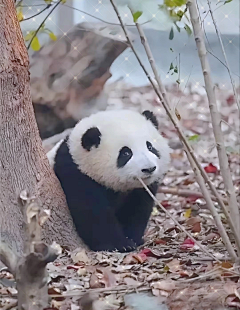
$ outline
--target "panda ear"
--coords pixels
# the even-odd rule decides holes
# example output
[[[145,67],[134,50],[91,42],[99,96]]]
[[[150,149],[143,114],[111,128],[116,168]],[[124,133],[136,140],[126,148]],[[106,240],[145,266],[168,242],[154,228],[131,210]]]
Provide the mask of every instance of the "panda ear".
[[[88,151],[90,151],[93,146],[97,147],[96,148],[99,146],[101,139],[101,133],[97,127],[92,127],[86,131],[82,137],[81,141],[82,143],[83,148],[87,150]]]
[[[148,110],[146,110],[141,114],[146,117],[146,119],[151,121],[152,123],[156,128],[157,130],[159,125],[156,117],[154,114],[152,114],[154,113]]]

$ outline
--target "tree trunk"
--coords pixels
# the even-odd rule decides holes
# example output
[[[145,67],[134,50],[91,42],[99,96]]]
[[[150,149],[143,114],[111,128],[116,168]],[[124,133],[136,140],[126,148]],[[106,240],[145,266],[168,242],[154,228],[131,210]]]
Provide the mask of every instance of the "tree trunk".
[[[73,248],[82,244],[78,237],[69,214],[65,198],[59,183],[49,165],[43,149],[36,122],[33,109],[30,92],[29,73],[29,62],[26,48],[17,18],[13,0],[0,0],[0,223],[1,241],[5,241],[12,247],[21,252],[23,248],[24,233],[22,228],[23,218],[22,212],[19,207],[18,198],[21,191],[25,189],[32,195],[36,195],[43,207],[51,210],[51,216],[49,221],[45,225],[43,234],[45,239],[48,243],[54,240],[62,245]]]

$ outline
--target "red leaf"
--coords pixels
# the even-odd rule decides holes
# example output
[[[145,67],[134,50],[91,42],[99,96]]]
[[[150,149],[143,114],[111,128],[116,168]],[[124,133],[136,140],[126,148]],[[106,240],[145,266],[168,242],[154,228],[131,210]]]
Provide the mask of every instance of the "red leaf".
[[[139,253],[137,254],[133,254],[133,258],[135,258],[138,262],[139,263],[141,264],[147,260],[147,256],[143,253]]]
[[[142,255],[143,254],[147,256],[152,256],[153,255],[152,251],[148,248],[143,249],[140,253],[139,251],[139,255]]]
[[[216,166],[214,166],[211,162],[209,165],[204,168],[204,170],[208,173],[217,173],[218,170]]]
[[[157,239],[153,242],[155,242],[155,244],[166,244],[167,242],[165,240],[161,239]]]
[[[80,267],[81,266],[69,265],[68,264],[67,269],[71,269],[78,270]]]
[[[170,207],[169,201],[165,200],[164,199],[161,203],[164,208]]]
[[[235,102],[235,99],[233,95],[229,95],[226,100],[228,105],[230,106],[234,104],[233,103]]]
[[[200,197],[194,196],[189,196],[186,198],[186,202],[189,203],[194,202]]]
[[[195,244],[193,240],[189,238],[185,239],[185,241],[180,245],[180,249],[184,250],[188,249],[193,248]]]

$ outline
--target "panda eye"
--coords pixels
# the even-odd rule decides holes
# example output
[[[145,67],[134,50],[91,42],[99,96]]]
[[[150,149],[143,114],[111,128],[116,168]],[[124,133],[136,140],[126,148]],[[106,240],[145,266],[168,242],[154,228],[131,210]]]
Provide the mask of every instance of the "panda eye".
[[[117,161],[117,167],[120,168],[124,167],[126,165],[133,155],[133,153],[131,149],[125,146],[125,147],[122,148],[119,152],[119,153]]]
[[[127,147],[124,147],[121,151],[121,155],[125,157],[131,156],[132,154],[131,150]]]
[[[151,151],[153,150],[153,147],[151,143],[147,141],[146,143],[147,145],[148,150]]]

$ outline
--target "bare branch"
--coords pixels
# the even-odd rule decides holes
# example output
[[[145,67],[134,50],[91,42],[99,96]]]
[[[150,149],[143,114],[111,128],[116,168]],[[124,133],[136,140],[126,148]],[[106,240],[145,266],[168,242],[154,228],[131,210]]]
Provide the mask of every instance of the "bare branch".
[[[148,57],[149,62],[151,66],[156,80],[161,94],[165,101],[168,106],[168,107],[171,112],[171,107],[170,107],[168,98],[165,87],[164,86],[162,82],[158,73],[157,67],[151,50],[148,42],[142,28],[138,22],[136,22],[136,26],[138,30],[140,36],[141,42],[143,45],[145,49],[146,53]],[[133,12],[132,13],[133,15]]]
[[[109,22],[93,15],[84,11],[74,7],[67,4],[64,4],[64,6],[72,9],[82,13],[89,16],[106,24],[117,26],[121,26],[120,24]],[[145,22],[141,23],[141,25],[144,25],[151,22],[154,19],[152,18],[153,19],[148,20]],[[135,27],[135,24],[126,24],[127,27]]]
[[[216,197],[218,202],[222,209],[227,219],[232,230],[237,244],[240,251],[240,246],[239,235],[236,227],[232,224],[232,220],[229,215],[228,211],[220,195],[209,178],[207,174],[201,165],[198,161],[193,151],[193,150],[178,124],[176,119],[169,108],[170,104],[166,102],[167,97],[163,98],[161,91],[157,88],[150,75],[143,64],[138,54],[129,37],[128,33],[120,15],[117,7],[114,2],[114,0],[110,0],[111,3],[117,15],[128,42],[139,63],[147,77],[157,95],[165,110],[167,114],[174,126],[178,134],[180,139],[183,143],[186,152],[189,158],[192,158],[191,164],[194,162],[195,166],[191,166],[196,175],[196,168],[199,170],[204,180],[209,186],[211,190]],[[143,44],[148,57],[151,58],[151,53],[149,56],[147,45],[148,43],[143,31],[142,30],[141,35],[145,37],[142,41]],[[230,251],[233,253],[233,250]],[[138,27],[139,29],[139,24]]]
[[[50,11],[44,19],[35,32],[30,41],[27,48],[29,50],[30,47],[33,40],[37,35],[39,31],[44,24],[47,19],[51,14],[57,7],[62,1],[63,0],[59,0],[54,7]]]
[[[169,187],[161,187],[158,189],[158,193],[168,194],[180,196],[185,197],[191,197],[200,198],[204,198],[203,194],[200,192],[195,192],[190,190],[184,189],[180,189],[176,187],[177,188]],[[211,199],[216,202],[217,200],[217,198],[215,196],[211,195]],[[225,203],[227,206],[228,202],[226,199],[222,198],[224,203]]]
[[[226,247],[230,256],[231,256],[234,261],[237,257],[230,240],[227,234],[220,217],[211,199],[209,192],[206,187],[203,179],[193,160],[189,155],[187,152],[187,155],[190,163],[194,170],[198,184],[206,201],[207,206],[211,213],[213,217],[219,232]]]
[[[214,17],[213,12],[211,5],[211,1],[209,0],[207,0],[209,8],[210,13],[212,18],[216,33],[218,37],[219,41],[222,51],[225,61],[227,70],[229,74],[232,86],[235,99],[239,110],[240,110],[240,103],[238,99],[237,93],[234,81],[233,79],[231,70],[229,64],[227,56],[225,50],[222,40],[220,32],[217,25],[216,21]]]
[[[221,128],[221,119],[220,114],[217,108],[216,98],[214,91],[214,87],[211,76],[210,68],[207,56],[203,33],[200,22],[199,15],[197,9],[196,0],[189,0],[187,4],[189,11],[195,37],[195,39],[202,68],[209,105],[213,127],[213,131],[217,147],[220,168],[228,199],[229,203],[230,214],[233,221],[236,229],[238,233],[236,237],[238,239],[240,235],[240,218],[238,205],[236,195],[231,176],[228,160],[224,143],[224,139],[223,134]],[[239,256],[240,254],[240,248],[238,248]]]
[[[22,20],[21,22],[32,19],[33,18],[41,14],[46,10],[50,8],[52,5],[53,4],[48,4],[46,7],[39,12],[34,15],[31,16]]]

